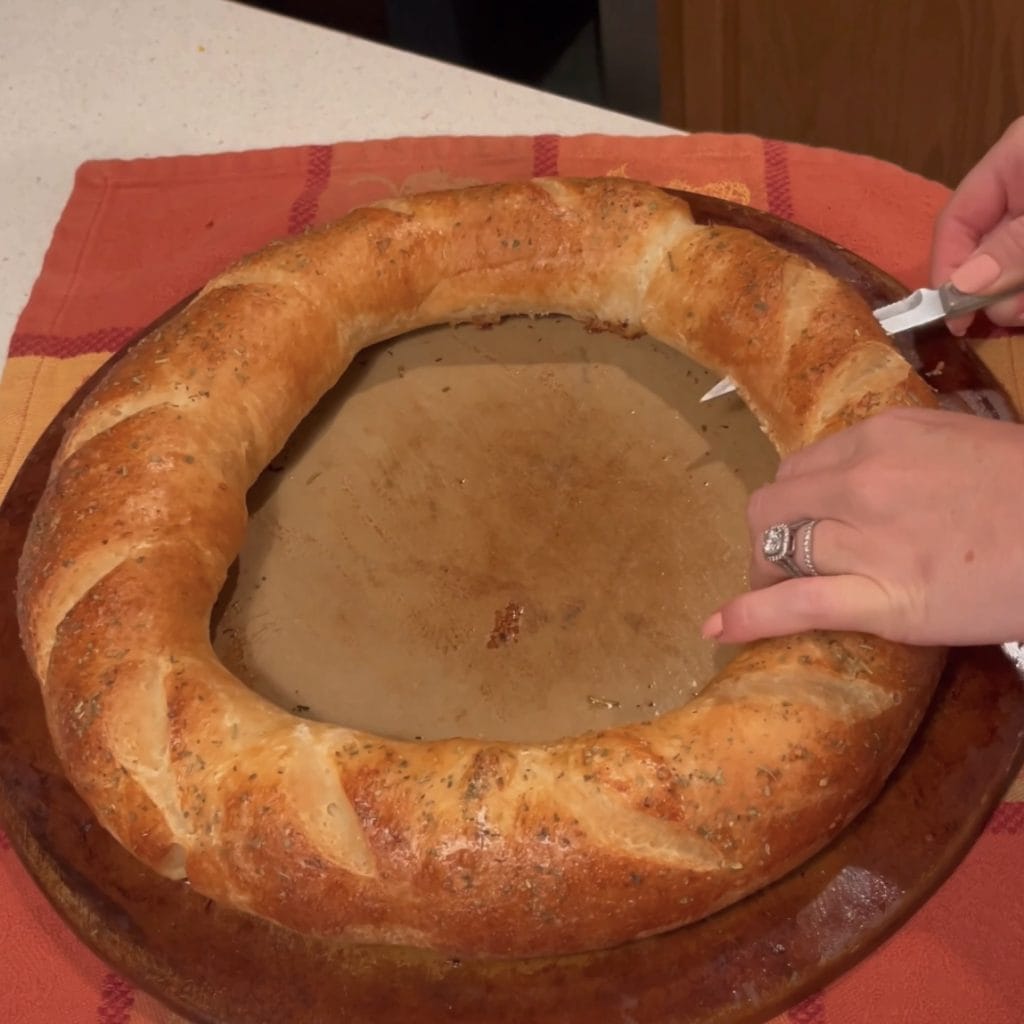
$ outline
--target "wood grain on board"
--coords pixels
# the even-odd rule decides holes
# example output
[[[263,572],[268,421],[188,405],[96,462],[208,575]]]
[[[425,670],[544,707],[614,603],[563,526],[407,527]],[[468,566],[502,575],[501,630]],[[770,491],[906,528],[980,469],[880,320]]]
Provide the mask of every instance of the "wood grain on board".
[[[659,0],[663,121],[690,131],[750,132],[765,137],[838,148],[879,157],[954,187],[1015,117],[1024,112],[1024,5],[1018,0],[790,0],[783,3],[753,3],[740,0]]]

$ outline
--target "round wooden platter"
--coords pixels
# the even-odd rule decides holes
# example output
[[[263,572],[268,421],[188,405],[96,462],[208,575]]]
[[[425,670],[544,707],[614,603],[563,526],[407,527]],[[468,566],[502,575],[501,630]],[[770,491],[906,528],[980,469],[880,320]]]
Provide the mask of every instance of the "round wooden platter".
[[[297,713],[404,736],[481,735],[535,739],[647,717],[690,696],[728,651],[716,651],[696,637],[702,616],[745,583],[744,497],[774,472],[775,456],[738,398],[699,405],[710,375],[649,339],[624,343],[557,317],[421,332],[366,351],[303,425],[250,493],[250,535],[215,613],[213,642],[228,666],[267,697]],[[697,925],[612,950],[567,958],[480,962],[390,948],[344,948],[306,939],[218,905],[141,867],[100,828],[64,778],[49,741],[38,691],[18,645],[13,593],[0,594],[0,809],[11,841],[46,894],[76,932],[112,966],[189,1018],[221,1024],[473,1021],[719,1024],[763,1021],[823,985],[872,950],[928,897],[970,847],[1017,769],[1024,726],[1024,696],[1014,664],[995,647],[955,652],[922,729],[879,799],[824,852],[775,885]],[[849,279],[876,306],[903,294],[898,283],[829,242],[754,210],[688,195],[699,218],[748,227]],[[72,401],[39,442],[0,509],[0,574],[9,581]],[[980,363],[941,330],[921,336],[918,353],[949,390],[997,390]]]

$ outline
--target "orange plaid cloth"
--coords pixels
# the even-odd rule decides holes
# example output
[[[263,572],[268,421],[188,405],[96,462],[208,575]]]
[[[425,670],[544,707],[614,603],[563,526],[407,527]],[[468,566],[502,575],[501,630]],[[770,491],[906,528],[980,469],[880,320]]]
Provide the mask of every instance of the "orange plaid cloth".
[[[19,320],[0,388],[0,494],[42,431],[81,382],[139,330],[234,259],[274,238],[338,216],[357,205],[395,194],[539,175],[619,175],[708,193],[771,211],[825,235],[882,267],[912,288],[925,284],[931,226],[948,193],[943,187],[872,159],[741,136],[704,135],[639,139],[602,136],[402,139],[208,156],[86,163],[81,167],[27,306]],[[1017,783],[953,878],[887,944],[827,989],[776,1019],[776,1024],[1021,1024],[1024,1014],[1024,808],[1011,800],[1024,795]],[[15,1024],[165,1024],[181,1019],[113,974],[71,934],[35,887],[0,832],[0,1020]],[[988,341],[985,356],[1018,399],[1024,392],[1007,338]]]

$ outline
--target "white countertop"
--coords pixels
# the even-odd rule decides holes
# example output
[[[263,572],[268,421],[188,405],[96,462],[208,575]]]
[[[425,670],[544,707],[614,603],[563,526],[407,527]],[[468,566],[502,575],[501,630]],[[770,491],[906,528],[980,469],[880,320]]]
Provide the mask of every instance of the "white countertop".
[[[38,272],[56,220],[69,194],[75,169],[85,159],[213,152],[405,135],[578,133],[664,134],[663,126],[575,102],[339,33],[220,0],[0,0],[0,222],[0,367],[18,316]]]

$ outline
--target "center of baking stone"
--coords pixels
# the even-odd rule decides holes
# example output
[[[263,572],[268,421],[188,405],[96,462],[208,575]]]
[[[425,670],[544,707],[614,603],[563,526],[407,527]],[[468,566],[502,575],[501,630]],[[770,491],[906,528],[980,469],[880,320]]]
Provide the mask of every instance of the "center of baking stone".
[[[653,717],[690,699],[732,653],[699,639],[702,618],[744,585],[749,551],[743,512],[750,491],[773,477],[778,456],[735,395],[701,406],[698,398],[715,379],[701,367],[653,340],[589,333],[569,318],[512,318],[491,329],[435,327],[365,351],[299,429],[249,493],[250,532],[214,615],[214,647],[229,669],[263,695],[296,714],[388,735],[429,739],[455,735],[536,741]]]

